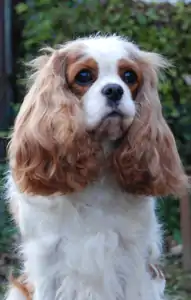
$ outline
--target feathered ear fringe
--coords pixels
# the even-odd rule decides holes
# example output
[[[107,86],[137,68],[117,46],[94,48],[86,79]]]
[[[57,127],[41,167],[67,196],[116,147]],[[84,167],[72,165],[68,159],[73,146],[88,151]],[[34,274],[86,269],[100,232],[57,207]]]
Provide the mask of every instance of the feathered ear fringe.
[[[70,55],[63,49],[56,50],[48,56],[42,56],[32,62],[35,72],[32,76],[33,84],[25,98],[15,123],[14,129],[9,149],[10,164],[12,169],[14,178],[20,189],[24,192],[41,195],[46,195],[58,192],[63,193],[68,193],[80,190],[97,177],[100,165],[98,157],[101,150],[91,137],[86,133],[83,122],[83,115],[77,98],[67,89],[65,77],[65,68],[66,56]]]
[[[137,108],[137,114],[121,146],[117,149],[112,158],[112,163],[119,182],[125,190],[133,194],[163,196],[171,194],[176,195],[182,195],[188,186],[188,179],[184,172],[177,150],[173,135],[162,115],[162,111],[157,89],[157,73],[160,69],[168,66],[168,63],[159,54],[144,52],[140,51],[139,63],[142,69],[143,77],[143,84],[137,96],[135,101]]]

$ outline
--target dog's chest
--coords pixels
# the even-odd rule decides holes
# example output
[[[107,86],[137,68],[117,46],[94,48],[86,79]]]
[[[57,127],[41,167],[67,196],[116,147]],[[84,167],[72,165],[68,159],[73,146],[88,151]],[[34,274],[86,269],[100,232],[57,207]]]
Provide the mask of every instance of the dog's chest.
[[[140,278],[140,281],[147,276],[146,267],[146,259],[149,243],[151,243],[154,213],[153,207],[151,199],[124,199],[124,195],[118,193],[115,189],[102,191],[96,188],[95,190],[88,190],[81,195],[76,195],[69,197],[60,197],[52,199],[46,199],[39,204],[39,198],[35,203],[34,199],[27,201],[22,201],[21,207],[20,220],[22,224],[22,232],[24,241],[23,248],[25,259],[25,268],[28,273],[32,282],[42,283],[44,284],[39,286],[40,290],[49,286],[52,281],[54,293],[60,291],[64,299],[72,299],[72,293],[77,290],[79,294],[85,299],[85,292],[90,294],[103,295],[102,299],[118,299],[117,294],[125,295],[124,288],[131,288],[131,278]],[[64,295],[69,292],[69,297]],[[48,206],[46,200],[50,201]]]
[[[36,216],[37,219],[33,218],[28,215],[28,220],[24,219],[26,236],[25,251],[28,252],[27,256],[30,261],[32,256],[39,257],[39,266],[44,261],[43,265],[51,267],[51,262],[54,269],[56,264],[58,269],[62,270],[63,275],[75,271],[88,276],[103,276],[103,271],[115,267],[121,269],[127,264],[126,260],[129,260],[129,253],[131,257],[131,263],[133,263],[134,251],[143,257],[146,253],[147,245],[145,238],[149,236],[149,224],[150,226],[149,216],[144,217],[145,212],[139,211],[140,207],[134,210],[129,207],[129,210],[116,205],[110,207],[107,205],[97,206],[88,204],[80,203],[75,207],[66,201],[66,205],[59,208],[52,208],[52,213],[48,217],[46,212],[38,212]]]

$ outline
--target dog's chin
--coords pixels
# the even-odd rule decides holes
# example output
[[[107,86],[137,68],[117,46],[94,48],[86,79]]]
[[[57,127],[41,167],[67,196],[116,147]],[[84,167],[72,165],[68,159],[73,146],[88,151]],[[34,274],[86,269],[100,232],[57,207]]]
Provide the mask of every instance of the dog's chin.
[[[103,118],[97,127],[95,131],[96,137],[100,140],[107,140],[115,142],[122,139],[131,123],[132,123],[132,118],[129,118],[125,116],[120,113],[113,112],[105,117],[106,118]]]

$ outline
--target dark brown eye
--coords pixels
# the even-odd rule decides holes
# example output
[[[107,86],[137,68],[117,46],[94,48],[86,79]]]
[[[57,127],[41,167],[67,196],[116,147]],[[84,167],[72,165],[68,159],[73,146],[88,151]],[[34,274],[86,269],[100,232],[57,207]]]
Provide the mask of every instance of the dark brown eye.
[[[132,85],[136,83],[137,83],[138,77],[137,79],[137,74],[132,70],[127,70],[129,71],[125,71],[122,76],[123,79],[125,83],[130,84],[128,85]]]
[[[75,78],[75,82],[79,85],[84,86],[91,84],[93,81],[93,75],[91,71],[87,69],[84,69],[82,70],[77,74]]]

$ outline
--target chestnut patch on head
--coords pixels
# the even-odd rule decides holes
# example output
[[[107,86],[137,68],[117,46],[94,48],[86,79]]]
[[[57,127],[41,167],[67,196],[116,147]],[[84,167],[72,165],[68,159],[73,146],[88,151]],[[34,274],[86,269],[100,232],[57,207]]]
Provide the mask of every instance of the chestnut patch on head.
[[[71,91],[78,96],[82,97],[87,91],[91,85],[95,82],[98,76],[98,66],[95,60],[91,58],[86,58],[82,57],[82,58],[72,63],[68,63],[67,66],[66,74],[68,85]]]
[[[118,64],[118,73],[122,80],[126,83],[129,88],[131,92],[133,97],[135,98],[135,96],[139,87],[141,84],[142,78],[142,74],[140,69],[137,63],[132,61],[124,60],[126,59],[121,59]]]

